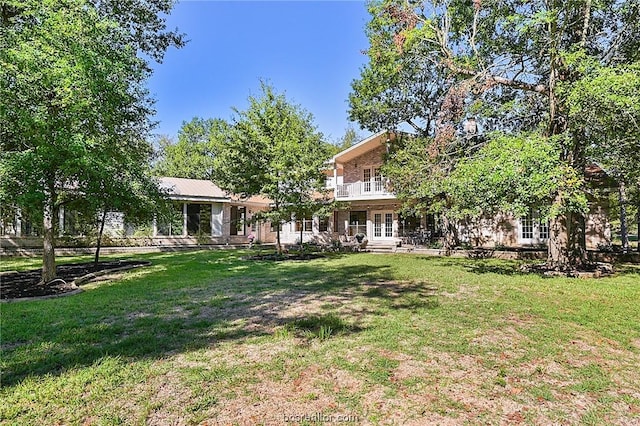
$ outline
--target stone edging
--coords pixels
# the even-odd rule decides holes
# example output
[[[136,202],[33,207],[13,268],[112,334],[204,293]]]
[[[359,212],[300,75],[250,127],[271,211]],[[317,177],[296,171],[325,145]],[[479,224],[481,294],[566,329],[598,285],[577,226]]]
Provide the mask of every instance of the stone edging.
[[[74,295],[83,292],[84,290],[77,286],[90,281],[95,278],[112,273],[133,269],[145,266],[149,266],[153,263],[149,261],[145,261],[136,265],[129,265],[111,269],[102,270],[95,273],[90,273],[76,279],[68,284],[73,287],[77,287],[74,290],[58,294],[39,296],[10,299],[0,299],[0,303],[10,303],[26,301],[30,301],[43,300]]]

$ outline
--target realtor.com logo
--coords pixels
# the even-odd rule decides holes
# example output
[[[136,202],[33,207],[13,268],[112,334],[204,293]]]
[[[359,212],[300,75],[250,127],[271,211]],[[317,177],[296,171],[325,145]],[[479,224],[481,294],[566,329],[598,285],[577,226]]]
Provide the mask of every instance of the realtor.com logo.
[[[348,414],[331,414],[316,413],[312,414],[284,414],[283,419],[285,423],[298,423],[302,422],[319,423],[358,423],[360,418],[356,415]]]

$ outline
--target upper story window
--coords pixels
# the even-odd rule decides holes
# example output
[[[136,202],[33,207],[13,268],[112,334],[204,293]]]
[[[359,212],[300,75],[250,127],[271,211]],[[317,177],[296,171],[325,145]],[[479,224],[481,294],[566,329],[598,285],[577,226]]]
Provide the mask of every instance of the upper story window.
[[[363,168],[363,191],[366,192],[377,191],[381,191],[383,188],[382,182],[383,182],[381,173],[380,172],[380,168]]]

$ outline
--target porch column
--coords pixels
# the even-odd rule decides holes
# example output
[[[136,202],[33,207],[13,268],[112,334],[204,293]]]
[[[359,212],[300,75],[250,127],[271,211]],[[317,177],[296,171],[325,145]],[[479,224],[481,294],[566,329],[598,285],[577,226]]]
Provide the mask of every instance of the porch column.
[[[183,204],[183,229],[182,236],[185,237],[187,236],[187,204],[185,201]]]
[[[63,206],[60,206],[58,210],[58,218],[59,228],[58,232],[59,236],[63,236],[64,232],[64,215],[65,211]]]
[[[21,237],[21,209],[18,208],[16,211],[15,218],[15,224],[14,235],[17,237]]]
[[[158,228],[157,225],[157,214],[154,214],[152,222],[152,237],[157,237]]]
[[[392,229],[392,235],[394,238],[398,238],[399,236],[399,223],[398,216],[395,212],[391,214],[393,214]]]

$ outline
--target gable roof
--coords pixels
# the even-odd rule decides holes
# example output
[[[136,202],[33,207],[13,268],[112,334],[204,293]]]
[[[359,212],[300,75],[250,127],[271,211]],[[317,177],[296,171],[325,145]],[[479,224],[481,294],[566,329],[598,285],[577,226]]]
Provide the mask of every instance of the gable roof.
[[[370,136],[333,156],[328,162],[331,164],[337,164],[346,162],[351,160],[386,143],[390,139],[395,137],[395,133],[384,131],[379,132]]]

